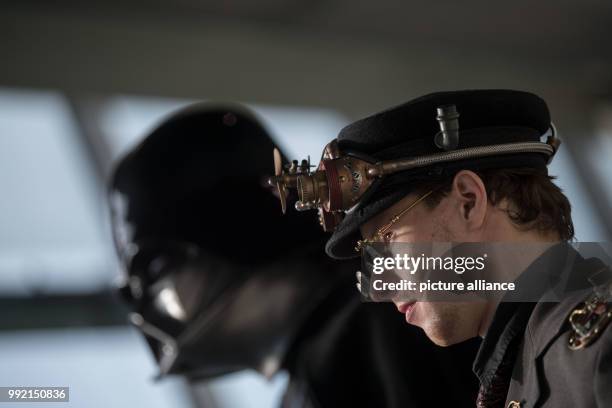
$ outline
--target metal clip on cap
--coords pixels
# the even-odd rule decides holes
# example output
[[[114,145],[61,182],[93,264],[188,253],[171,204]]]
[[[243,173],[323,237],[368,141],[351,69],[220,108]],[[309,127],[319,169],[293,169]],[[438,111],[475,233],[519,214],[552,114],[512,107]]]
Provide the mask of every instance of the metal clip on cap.
[[[548,159],[547,164],[550,164],[552,161],[561,144],[561,140],[557,137],[557,131],[555,125],[551,121],[550,126],[550,130],[551,134],[547,137],[546,142],[549,145],[553,148],[553,152],[552,155],[550,155]]]
[[[445,106],[441,106],[437,108],[437,119],[441,130],[435,135],[434,140],[436,146],[446,151],[453,150],[457,148],[459,144],[459,113],[458,113],[455,105],[449,105]]]

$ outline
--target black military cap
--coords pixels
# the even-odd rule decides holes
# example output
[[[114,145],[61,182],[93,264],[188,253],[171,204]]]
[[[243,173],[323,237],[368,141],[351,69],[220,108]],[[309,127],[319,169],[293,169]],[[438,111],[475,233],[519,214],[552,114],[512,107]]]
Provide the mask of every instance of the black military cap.
[[[500,145],[500,154],[489,148],[489,154],[478,157],[457,158],[414,168],[389,175],[376,180],[355,206],[347,211],[345,218],[337,227],[326,245],[326,251],[331,257],[341,259],[356,257],[355,244],[360,238],[359,226],[380,212],[388,208],[411,192],[416,184],[422,184],[449,176],[462,169],[479,170],[494,168],[528,167],[540,169],[544,172],[551,155],[544,152],[525,151],[501,152],[501,147],[508,143],[539,142],[551,127],[549,110],[543,99],[531,93],[511,90],[467,90],[461,91],[432,93],[349,124],[337,135],[338,147],[341,152],[364,155],[376,161],[385,161],[411,157],[415,158],[429,156],[444,152],[450,153],[483,146]],[[451,129],[458,124],[458,133],[445,139],[441,137],[441,124],[445,116],[451,119],[443,125]]]

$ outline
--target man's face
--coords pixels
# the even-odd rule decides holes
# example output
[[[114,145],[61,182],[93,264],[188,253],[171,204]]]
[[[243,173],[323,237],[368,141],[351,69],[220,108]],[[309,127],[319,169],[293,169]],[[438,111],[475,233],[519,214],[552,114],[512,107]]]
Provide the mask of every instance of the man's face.
[[[437,242],[479,242],[483,240],[482,233],[466,224],[464,202],[460,199],[456,199],[451,192],[434,209],[422,202],[405,214],[401,218],[389,231],[384,240],[390,242],[420,243]],[[410,302],[393,300],[400,312],[405,314],[407,322],[422,328],[430,339],[437,345],[445,346],[457,343],[477,336],[481,321],[486,309],[486,302]],[[363,238],[372,237],[380,227],[386,224],[397,214],[418,199],[417,195],[411,194],[360,227]]]

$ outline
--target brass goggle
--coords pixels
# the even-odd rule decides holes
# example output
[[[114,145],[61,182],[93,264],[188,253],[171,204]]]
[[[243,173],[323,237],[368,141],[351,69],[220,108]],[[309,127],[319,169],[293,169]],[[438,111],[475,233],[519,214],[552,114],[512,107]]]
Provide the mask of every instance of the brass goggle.
[[[356,205],[375,181],[388,175],[412,169],[425,167],[441,163],[492,156],[521,153],[542,153],[551,161],[560,144],[553,124],[551,123],[550,135],[545,142],[520,142],[490,145],[458,149],[458,115],[453,105],[438,108],[438,119],[441,130],[434,137],[435,144],[445,151],[427,155],[410,157],[384,161],[378,161],[355,152],[341,152],[336,139],[325,146],[319,164],[313,172],[310,160],[294,161],[283,166],[281,155],[278,149],[274,149],[274,159],[275,175],[269,178],[268,183],[276,188],[281,202],[282,212],[286,213],[287,195],[290,190],[297,190],[299,200],[294,204],[297,211],[316,209],[319,213],[319,221],[325,231],[333,231],[342,220],[346,211]]]

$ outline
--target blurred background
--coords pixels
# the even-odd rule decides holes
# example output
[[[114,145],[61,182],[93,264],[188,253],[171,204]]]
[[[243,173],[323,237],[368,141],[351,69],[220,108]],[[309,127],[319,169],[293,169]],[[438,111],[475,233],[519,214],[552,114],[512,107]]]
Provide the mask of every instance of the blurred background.
[[[484,1],[393,2],[244,0],[224,1],[44,1],[24,0],[0,3],[0,278],[0,386],[71,386],[69,406],[80,407],[271,407],[277,404],[287,379],[281,374],[269,382],[250,372],[239,373],[206,383],[188,384],[178,377],[155,382],[156,367],[142,338],[126,324],[125,311],[112,294],[119,272],[112,248],[104,192],[106,178],[114,162],[169,113],[196,100],[240,101],[255,109],[289,155],[319,157],[323,145],[352,120],[433,91],[472,88],[511,88],[536,92],[548,101],[554,122],[564,143],[551,168],[573,203],[577,237],[580,241],[609,241],[612,234],[612,52],[612,2],[601,0],[515,1],[495,4]]]

